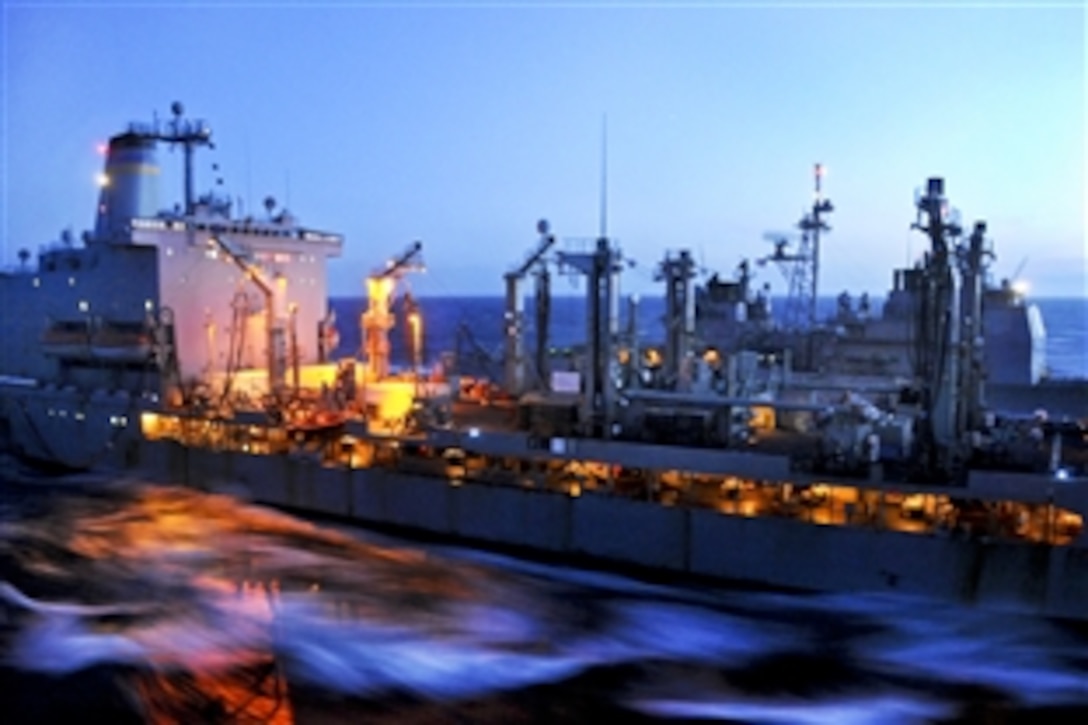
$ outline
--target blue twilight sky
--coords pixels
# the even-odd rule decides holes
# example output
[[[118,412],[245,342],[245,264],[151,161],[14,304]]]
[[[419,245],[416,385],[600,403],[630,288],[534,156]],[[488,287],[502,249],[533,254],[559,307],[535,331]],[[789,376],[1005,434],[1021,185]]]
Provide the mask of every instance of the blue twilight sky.
[[[909,232],[915,191],[929,175],[942,175],[965,224],[985,217],[998,247],[997,274],[1008,275],[1021,266],[1039,296],[1086,296],[1085,203],[1085,11],[1083,3],[863,3],[690,3],[498,3],[405,5],[361,3],[7,3],[2,14],[2,261],[13,264],[17,250],[54,240],[62,227],[91,227],[99,144],[129,121],[167,116],[175,98],[213,126],[218,149],[198,155],[198,189],[213,184],[212,161],[219,163],[225,190],[254,210],[271,193],[308,225],[346,234],[345,256],[330,266],[333,294],[360,294],[366,271],[416,238],[424,241],[428,272],[410,281],[423,294],[501,294],[501,274],[535,246],[535,220],[546,216],[560,237],[593,237],[598,229],[602,114],[607,114],[609,134],[608,231],[639,264],[623,277],[625,291],[656,292],[652,269],[667,249],[690,248],[708,266],[730,274],[740,258],[769,252],[763,231],[788,229],[811,199],[812,163],[826,163],[825,191],[837,206],[822,260],[822,290],[885,292],[895,266],[924,249],[922,236]],[[163,201],[176,199],[180,155],[163,150]],[[769,267],[759,273],[780,292],[786,287]]]

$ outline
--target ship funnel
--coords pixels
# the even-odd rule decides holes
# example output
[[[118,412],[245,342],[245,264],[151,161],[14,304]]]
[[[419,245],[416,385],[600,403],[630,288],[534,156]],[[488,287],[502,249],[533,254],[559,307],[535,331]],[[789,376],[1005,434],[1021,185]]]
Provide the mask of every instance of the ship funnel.
[[[155,139],[132,132],[128,132],[111,138],[108,147],[104,171],[99,180],[101,190],[95,228],[95,238],[107,239],[125,232],[133,218],[155,216],[158,211],[158,178],[160,171],[155,155]]]

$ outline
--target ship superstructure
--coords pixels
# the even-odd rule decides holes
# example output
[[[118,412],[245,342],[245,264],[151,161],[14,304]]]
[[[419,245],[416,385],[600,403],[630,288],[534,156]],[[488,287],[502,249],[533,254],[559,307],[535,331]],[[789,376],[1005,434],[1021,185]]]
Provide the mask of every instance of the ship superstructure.
[[[662,345],[640,339],[635,324],[620,330],[617,293],[625,256],[604,231],[585,249],[560,249],[548,223],[540,222],[534,251],[507,275],[503,379],[490,382],[462,373],[455,360],[429,373],[420,366],[420,309],[409,301],[394,306],[396,281],[421,263],[419,242],[367,276],[369,307],[361,319],[363,349],[330,362],[336,332],[327,308],[325,262],[341,250],[340,236],[304,228],[270,201],[265,219],[235,218],[225,200],[192,194],[191,153],[211,140],[207,125],[183,121],[180,106],[165,127],[135,127],[111,140],[95,232],[40,254],[38,267],[3,276],[0,286],[10,343],[0,359],[0,403],[11,446],[27,457],[78,467],[111,464],[191,486],[243,488],[260,501],[361,521],[517,548],[705,576],[820,589],[895,590],[940,597],[1003,601],[1061,616],[1088,617],[1088,534],[1088,439],[1082,418],[997,415],[989,402],[984,225],[967,237],[946,211],[943,180],[931,179],[917,203],[916,226],[930,244],[922,263],[898,276],[902,294],[890,297],[884,317],[907,329],[905,374],[820,370],[808,380],[790,359],[817,361],[827,344],[845,358],[844,335],[832,343],[820,330],[780,331],[771,321],[767,298],[750,294],[747,265],[738,282],[711,287],[725,332],[709,344],[700,328],[691,252],[668,253],[658,270],[667,299]],[[585,278],[585,343],[574,354],[554,359],[547,340],[550,268]],[[184,206],[156,212],[154,148],[161,143],[182,144],[187,158]],[[390,365],[388,337],[399,305],[414,340],[410,370],[398,373]],[[520,283],[531,272],[537,281],[537,336],[531,354],[525,345]],[[818,236],[831,205],[818,197],[806,230]],[[799,319],[810,325],[814,312],[803,304]],[[815,277],[796,287],[815,293]]]
[[[822,192],[823,165],[816,164],[814,203],[797,224],[798,238],[782,232],[766,235],[775,247],[769,255],[740,263],[733,281],[714,276],[696,288],[696,346],[703,348],[748,349],[788,356],[797,381],[811,387],[833,390],[888,381],[905,384],[924,373],[928,346],[924,306],[925,258],[913,266],[894,270],[892,286],[879,306],[866,292],[856,298],[842,291],[832,314],[821,318],[816,311],[821,233],[831,231],[825,216],[835,209]],[[943,196],[943,179],[931,179],[925,194],[919,193],[916,203],[922,209],[927,200],[938,199],[932,218],[940,219],[953,248],[948,263],[964,276],[960,299],[951,300],[967,328],[960,338],[966,342],[979,339],[974,365],[982,370],[987,385],[997,393],[992,402],[1009,413],[1031,412],[1030,401],[1039,385],[1047,381],[1046,330],[1039,309],[1008,279],[995,284],[990,269],[995,255],[985,221],[977,221],[969,232],[961,226],[959,214]],[[781,315],[771,314],[771,284],[755,285],[755,269],[766,266],[779,266],[789,286]],[[931,249],[929,255],[940,254],[940,246]]]
[[[340,254],[342,237],[305,227],[268,198],[262,218],[232,216],[230,200],[211,194],[194,197],[193,155],[196,148],[211,145],[211,129],[205,122],[184,120],[180,104],[174,104],[175,118],[164,123],[132,125],[108,143],[94,228],[76,241],[69,232],[39,253],[36,268],[25,267],[0,277],[0,299],[6,343],[0,351],[0,369],[9,379],[30,381],[78,395],[81,401],[109,401],[110,415],[69,409],[56,403],[45,406],[45,417],[74,420],[68,436],[41,430],[16,441],[29,456],[77,467],[94,458],[104,442],[98,424],[104,419],[116,428],[129,417],[132,400],[164,398],[212,406],[229,393],[247,392],[256,396],[281,394],[290,386],[299,387],[299,369],[323,363],[322,323],[327,317],[326,259]],[[184,202],[170,210],[159,209],[157,147],[161,144],[182,145],[185,155]],[[24,400],[15,405],[14,429],[56,427],[38,420],[41,407]]]

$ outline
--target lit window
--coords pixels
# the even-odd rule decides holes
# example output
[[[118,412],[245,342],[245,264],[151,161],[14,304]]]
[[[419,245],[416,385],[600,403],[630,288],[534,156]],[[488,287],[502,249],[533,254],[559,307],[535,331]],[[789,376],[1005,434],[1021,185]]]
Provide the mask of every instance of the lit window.
[[[78,302],[78,307],[80,311],[86,313],[89,309],[89,304],[86,300],[82,300]]]
[[[32,283],[33,287],[38,288],[36,287],[40,287],[40,280],[38,277],[34,277]]]
[[[150,299],[146,299],[144,305],[145,311],[149,312],[152,311],[154,304],[153,306],[153,301]]]
[[[69,276],[68,281],[69,286],[75,286],[76,281],[74,277],[70,277]]]
[[[167,256],[173,256],[174,253],[172,247],[168,247],[167,246],[166,251]]]

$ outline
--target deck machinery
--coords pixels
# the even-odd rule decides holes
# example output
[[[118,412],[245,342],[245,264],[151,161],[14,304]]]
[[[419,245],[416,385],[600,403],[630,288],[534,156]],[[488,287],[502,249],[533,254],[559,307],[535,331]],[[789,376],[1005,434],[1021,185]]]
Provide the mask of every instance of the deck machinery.
[[[507,393],[518,397],[532,388],[547,389],[549,384],[548,333],[550,322],[550,276],[546,255],[555,243],[555,236],[551,234],[548,222],[542,219],[537,223],[538,243],[522,263],[504,275],[505,289],[504,334],[504,387]],[[525,311],[521,283],[531,271],[534,279],[535,321],[536,342],[532,368],[528,369],[524,345]]]
[[[599,239],[592,253],[559,253],[559,261],[587,277],[585,354],[575,397],[541,387],[521,401],[524,406],[550,407],[553,414],[537,435],[565,434],[656,443],[783,451],[794,457],[796,467],[816,473],[922,481],[963,481],[972,465],[1058,470],[1062,444],[1084,448],[1077,423],[1047,423],[986,412],[982,305],[987,260],[991,257],[982,220],[966,236],[949,209],[942,178],[932,178],[918,200],[914,229],[926,235],[930,247],[916,267],[902,271],[902,289],[897,301],[908,324],[912,375],[894,379],[830,373],[821,377],[798,377],[790,367],[807,346],[820,346],[822,339],[811,308],[804,311],[814,322],[771,345],[746,350],[742,336],[723,346],[699,337],[694,327],[693,260],[688,249],[664,257],[656,277],[665,283],[664,343],[658,346],[618,333],[612,300],[623,264],[607,239]],[[821,216],[832,209],[820,193],[817,165],[817,201],[801,226],[814,237],[828,229]],[[624,354],[643,347],[664,364],[647,369],[647,357]],[[545,237],[530,263],[546,266],[541,256],[553,243]],[[522,349],[512,335],[517,327],[507,327],[508,352]],[[508,294],[517,292],[514,274],[508,276]],[[557,428],[556,420],[579,421]]]
[[[390,375],[390,348],[389,333],[396,323],[391,307],[395,288],[398,282],[406,273],[423,271],[422,242],[416,240],[397,256],[389,260],[384,267],[376,270],[366,278],[367,300],[368,306],[361,318],[363,346],[362,354],[366,363],[366,374],[370,380],[382,380]],[[407,316],[412,342],[410,355],[417,370],[422,336],[422,320],[414,304],[410,304]]]

